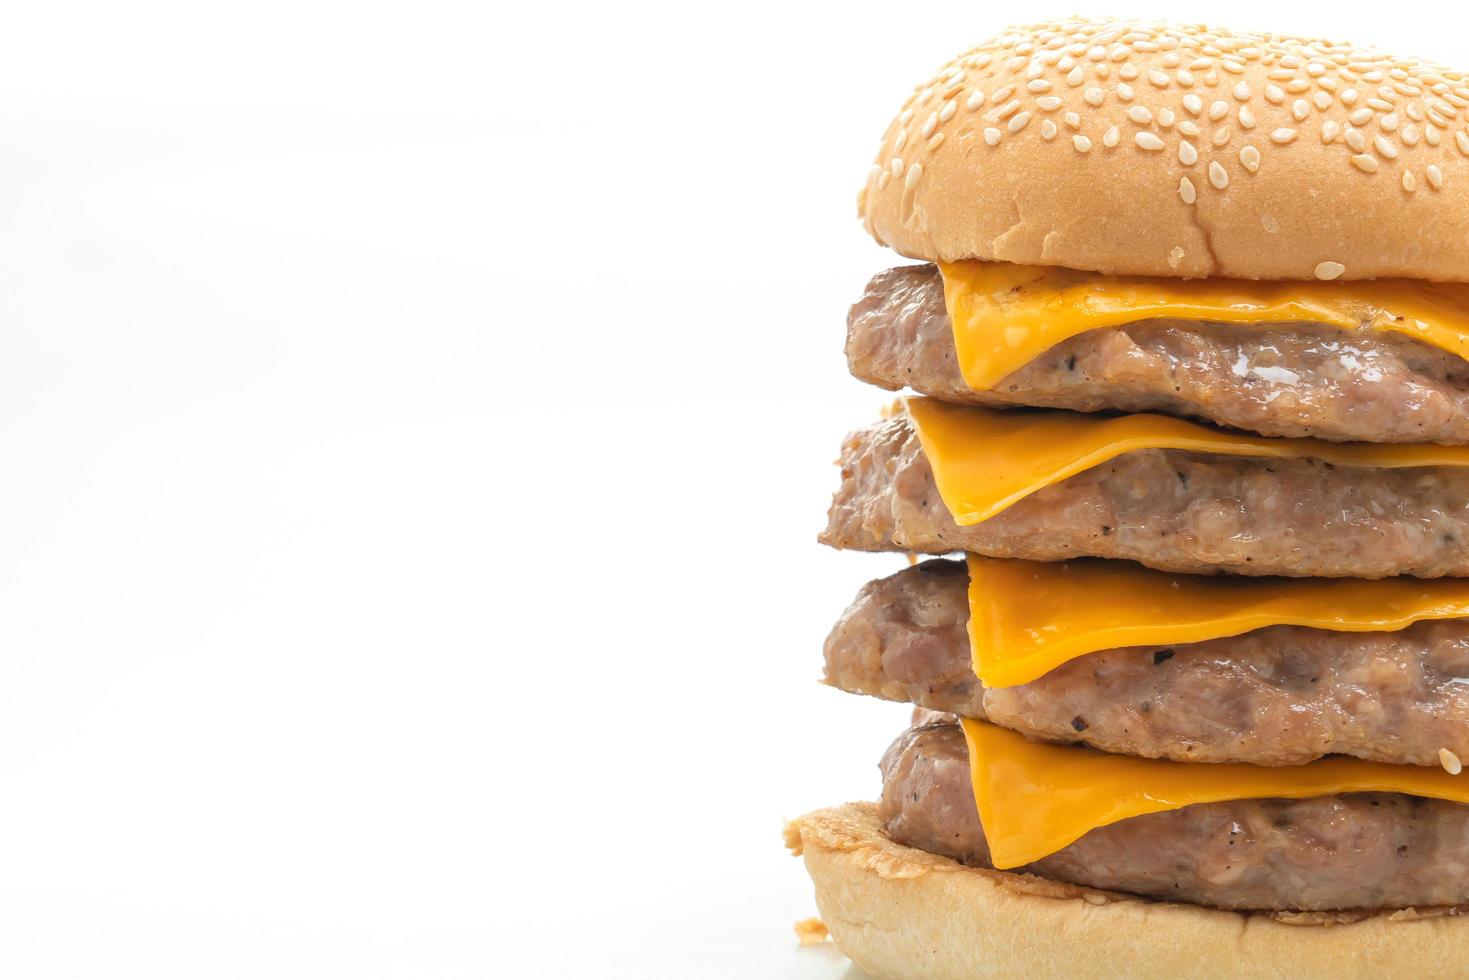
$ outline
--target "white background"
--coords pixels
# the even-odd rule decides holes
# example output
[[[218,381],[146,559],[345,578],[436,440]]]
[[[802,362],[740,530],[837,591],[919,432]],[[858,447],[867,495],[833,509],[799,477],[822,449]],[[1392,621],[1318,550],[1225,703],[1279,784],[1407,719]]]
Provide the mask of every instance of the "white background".
[[[798,950],[790,924],[814,912],[808,881],[779,845],[783,817],[876,792],[876,760],[907,710],[818,687],[823,633],[861,582],[900,567],[901,558],[836,554],[816,545],[841,433],[869,420],[887,397],[847,378],[841,353],[845,309],[870,274],[895,261],[861,234],[853,202],[880,133],[910,87],[954,53],[1011,22],[1092,5],[861,4],[261,3],[12,4],[0,43],[0,975],[22,977],[854,977],[831,949]],[[1468,66],[1463,12],[1418,2],[1403,21],[1326,5],[1235,2],[1230,26],[1330,33]],[[1212,19],[1217,9],[1117,2],[1110,9]]]

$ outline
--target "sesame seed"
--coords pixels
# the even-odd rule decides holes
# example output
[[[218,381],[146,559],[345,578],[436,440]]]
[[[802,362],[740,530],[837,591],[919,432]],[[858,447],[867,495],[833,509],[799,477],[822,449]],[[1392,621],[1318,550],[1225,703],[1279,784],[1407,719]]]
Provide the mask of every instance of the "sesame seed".
[[[1401,181],[1403,189],[1409,193],[1413,193],[1416,189],[1416,180],[1411,170],[1404,170],[1402,176]]]
[[[965,106],[967,110],[973,111],[983,104],[985,96],[983,92],[976,90],[966,99]]]
[[[1183,120],[1178,123],[1178,130],[1184,135],[1190,137],[1196,137],[1200,135],[1201,131],[1198,125],[1190,120]]]
[[[1087,89],[1084,95],[1084,100],[1089,104],[1093,106],[1101,106],[1105,96],[1103,90],[1097,87],[1092,87]]]
[[[1424,139],[1427,144],[1431,146],[1436,146],[1440,145],[1440,136],[1438,130],[1431,124],[1425,124],[1424,131]]]
[[[1378,111],[1385,112],[1391,111],[1393,107],[1391,103],[1377,98],[1367,99],[1367,106]]]
[[[1057,134],[1058,128],[1053,120],[1049,119],[1044,119],[1041,124],[1041,132],[1044,139],[1049,140],[1053,139]]]
[[[1349,106],[1355,104],[1359,98],[1359,94],[1357,88],[1347,88],[1340,93],[1339,98],[1343,104]]]
[[[1323,143],[1332,143],[1340,134],[1340,125],[1334,120],[1327,119],[1322,125],[1322,139]]]
[[[1212,161],[1209,166],[1208,171],[1210,183],[1217,189],[1222,190],[1226,188],[1229,182],[1228,173],[1218,161]]]
[[[1014,87],[1007,85],[995,91],[991,96],[991,104],[999,104],[1004,102],[1009,99],[1014,92]]]
[[[1202,100],[1197,94],[1189,93],[1184,96],[1182,103],[1186,111],[1193,115],[1198,115],[1202,110],[1203,105]]]
[[[1139,70],[1136,65],[1130,64],[1123,64],[1118,71],[1119,77],[1130,81],[1137,78],[1139,74]]]
[[[1373,145],[1378,154],[1388,159],[1395,159],[1398,155],[1398,151],[1395,145],[1381,135],[1377,135],[1373,141]]]
[[[1341,276],[1345,271],[1345,266],[1339,262],[1331,261],[1323,261],[1316,265],[1314,272],[1315,277],[1320,280],[1327,281],[1334,280]]]
[[[1073,111],[1068,111],[1063,116],[1063,120],[1069,128],[1076,129],[1080,127],[1081,121],[1079,114]]]
[[[1279,104],[1283,102],[1285,98],[1285,92],[1278,85],[1270,84],[1266,86],[1264,94],[1266,99],[1272,103]]]
[[[1061,106],[1063,101],[1060,97],[1054,96],[1043,96],[1037,100],[1037,106],[1044,111],[1053,111]]]
[[[1220,100],[1215,102],[1210,106],[1209,117],[1212,120],[1217,121],[1223,118],[1228,113],[1229,109],[1227,102]]]
[[[1151,151],[1155,151],[1163,149],[1165,144],[1156,134],[1148,131],[1141,131],[1136,133],[1134,138],[1136,143],[1140,148]]]
[[[1255,116],[1248,106],[1242,106],[1238,112],[1238,119],[1242,128],[1247,129],[1253,128],[1256,124]]]
[[[1027,125],[1031,118],[1031,112],[1021,112],[1011,117],[1008,123],[1008,128],[1011,133],[1019,132]]]
[[[895,176],[903,173],[904,167],[904,162],[901,157],[893,157],[890,162],[889,169]]]
[[[1378,169],[1378,162],[1375,157],[1365,154],[1355,154],[1350,159],[1352,164],[1365,173],[1375,173]]]
[[[1366,107],[1362,107],[1353,111],[1348,117],[1352,124],[1356,126],[1362,126],[1370,122],[1373,116],[1372,110]]]
[[[1151,111],[1147,108],[1143,106],[1133,106],[1128,111],[1128,116],[1134,123],[1141,124],[1146,124],[1151,122],[1153,117]]]
[[[1469,134],[1463,131],[1455,132],[1455,140],[1458,147],[1464,155],[1469,156]]]
[[[1042,78],[1034,78],[1027,83],[1027,89],[1032,93],[1044,93],[1050,91],[1052,87],[1050,82]]]
[[[1072,68],[1066,77],[1067,84],[1073,87],[1078,86],[1085,80],[1085,70],[1079,65]]]
[[[1186,205],[1194,205],[1197,196],[1195,186],[1187,176],[1181,178],[1178,192],[1180,197]]]
[[[1148,74],[1149,81],[1154,85],[1160,88],[1166,88],[1170,83],[1170,78],[1166,73],[1158,69],[1151,69]]]
[[[1083,135],[1075,135],[1072,139],[1073,145],[1078,152],[1085,153],[1089,152],[1092,147],[1092,141],[1087,137]]]
[[[1379,122],[1380,128],[1385,132],[1393,132],[1398,128],[1400,121],[1398,116],[1395,112],[1386,114]]]
[[[1003,133],[998,128],[988,127],[983,130],[983,136],[986,143],[991,146],[997,145],[1001,140]]]
[[[1239,158],[1242,165],[1249,173],[1257,173],[1260,166],[1262,158],[1258,149],[1252,145],[1247,144],[1240,149]]]
[[[1250,87],[1246,81],[1241,80],[1233,87],[1233,94],[1236,99],[1240,101],[1246,101],[1250,99],[1251,95],[1251,91]]]
[[[922,165],[914,161],[908,168],[904,183],[904,187],[905,191],[912,190],[917,184],[922,174]]]
[[[921,129],[921,136],[926,139],[932,135],[937,126],[939,121],[937,113],[932,113],[925,121]]]
[[[1318,92],[1313,95],[1312,100],[1318,110],[1324,111],[1331,106],[1331,98],[1329,94],[1325,92]]]
[[[1130,101],[1135,97],[1135,92],[1133,88],[1124,82],[1120,82],[1115,90],[1119,98],[1123,101]]]
[[[1228,143],[1232,135],[1229,127],[1220,127],[1214,133],[1211,139],[1214,146],[1222,146]]]
[[[881,190],[885,189],[890,181],[892,175],[888,172],[884,170],[879,176],[877,183],[878,189]]]
[[[1351,127],[1347,127],[1344,132],[1344,138],[1350,148],[1358,153],[1364,152],[1366,148],[1366,140],[1364,135],[1358,130]]]
[[[1275,130],[1270,134],[1271,141],[1278,144],[1285,144],[1294,140],[1298,132],[1294,129],[1282,127]]]
[[[1440,190],[1443,185],[1444,179],[1440,168],[1434,164],[1429,164],[1425,170],[1425,174],[1428,184],[1435,190]]]
[[[1175,77],[1179,85],[1183,87],[1192,87],[1195,83],[1195,78],[1193,73],[1187,69],[1180,69],[1176,72]]]
[[[1178,158],[1181,163],[1187,166],[1192,166],[1198,161],[1198,154],[1197,150],[1191,142],[1185,140],[1180,142],[1178,150]]]
[[[1303,99],[1297,99],[1292,106],[1292,117],[1298,121],[1302,121],[1309,115],[1310,107],[1308,103]]]
[[[1461,773],[1462,769],[1462,764],[1458,756],[1447,748],[1440,747],[1437,754],[1441,765],[1445,771],[1451,775],[1457,775]]]
[[[1022,103],[1018,100],[1011,100],[999,109],[995,110],[991,113],[993,120],[997,121],[1006,119],[1016,112],[1020,107]]]
[[[1104,146],[1108,148],[1116,147],[1120,139],[1120,130],[1118,126],[1112,125],[1104,134],[1102,140]]]
[[[939,122],[942,123],[948,122],[954,116],[957,111],[957,103],[951,100],[945,103],[939,114]]]
[[[942,132],[937,132],[929,141],[926,147],[927,151],[931,153],[937,150],[944,140],[946,135]]]

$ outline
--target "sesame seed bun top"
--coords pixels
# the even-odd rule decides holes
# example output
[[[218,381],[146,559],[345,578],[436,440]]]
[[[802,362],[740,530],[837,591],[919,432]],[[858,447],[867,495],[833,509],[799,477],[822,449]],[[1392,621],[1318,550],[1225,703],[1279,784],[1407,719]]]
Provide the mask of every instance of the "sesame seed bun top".
[[[1333,42],[1160,24],[1080,19],[1013,30],[960,56],[918,87],[888,129],[859,200],[859,213],[872,236],[908,256],[933,260],[976,258],[1138,275],[1271,279],[1360,279],[1391,276],[1469,282],[1469,74]]]

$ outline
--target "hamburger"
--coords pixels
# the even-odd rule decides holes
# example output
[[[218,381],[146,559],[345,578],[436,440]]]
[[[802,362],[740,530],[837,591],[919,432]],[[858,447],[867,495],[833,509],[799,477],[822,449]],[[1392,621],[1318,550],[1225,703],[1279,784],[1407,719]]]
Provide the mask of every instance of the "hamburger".
[[[825,682],[843,691],[914,704],[913,722],[882,757],[879,799],[812,812],[787,826],[787,844],[806,861],[824,923],[841,950],[873,977],[1078,976],[1455,976],[1469,935],[1469,581],[1469,74],[1342,43],[1160,24],[1080,19],[1014,29],[961,55],[917,86],[887,130],[859,198],[859,217],[876,241],[917,262],[873,275],[847,317],[846,359],[854,377],[904,396],[878,420],[846,437],[823,543],[839,548],[935,555],[867,585],[840,618],[825,642]]]

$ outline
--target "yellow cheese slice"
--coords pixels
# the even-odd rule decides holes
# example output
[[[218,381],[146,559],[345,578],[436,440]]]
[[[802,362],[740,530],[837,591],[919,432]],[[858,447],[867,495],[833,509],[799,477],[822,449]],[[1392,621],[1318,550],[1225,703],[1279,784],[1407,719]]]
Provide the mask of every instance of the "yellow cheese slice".
[[[1185,450],[1241,457],[1316,458],[1335,465],[1390,468],[1469,465],[1469,447],[1428,444],[1333,443],[1314,439],[1261,437],[1219,429],[1180,419],[1146,413],[1115,417],[1056,410],[1019,411],[955,405],[924,397],[909,397],[905,402],[945,505],[959,525],[972,525],[987,520],[1030,494],[1128,452],[1154,448]]]
[[[1365,328],[1405,335],[1469,359],[1469,285],[1397,280],[1338,282],[1302,282],[1156,278],[1111,276],[1052,267],[1036,267],[972,260],[940,264],[961,374],[970,388],[981,391],[994,388],[1007,376],[1061,342],[1086,331],[1157,318],[1173,318],[1242,324],[1311,323],[1346,330]]]
[[[969,555],[969,630],[975,674],[990,688],[1029,683],[1068,661],[1097,651],[1132,646],[1169,646],[1231,636],[1274,625],[1292,625],[1347,632],[1395,631],[1421,620],[1469,617],[1469,579],[1285,579],[1176,575],[1125,562],[1084,559],[1057,564]]]
[[[1036,742],[989,723],[964,718],[962,723],[968,748],[975,800],[995,868],[1021,867],[1060,850],[1092,830],[1136,816],[1203,803],[1266,798],[1303,798],[1364,791],[1393,792],[1469,804],[1469,774],[1454,777],[1441,768],[1386,764],[1335,756],[1295,767],[1266,767],[1243,764],[1192,764],[1107,754],[1093,749]]]

